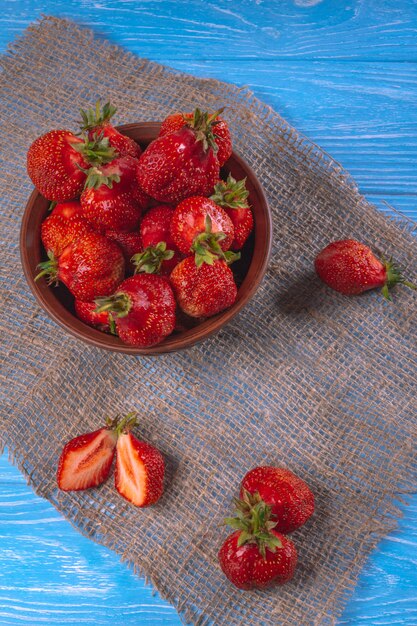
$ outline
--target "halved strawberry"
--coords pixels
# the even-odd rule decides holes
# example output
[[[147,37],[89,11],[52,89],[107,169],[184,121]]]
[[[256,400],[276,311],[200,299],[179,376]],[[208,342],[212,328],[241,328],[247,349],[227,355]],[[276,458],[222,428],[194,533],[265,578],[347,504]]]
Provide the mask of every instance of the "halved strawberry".
[[[59,460],[57,474],[57,482],[60,489],[66,491],[76,491],[98,486],[106,480],[109,475],[115,453],[117,438],[117,422],[109,420],[106,426],[93,432],[83,434],[72,439],[65,445]]]
[[[163,492],[163,486],[165,466],[162,454],[154,447],[146,442],[140,441],[129,431],[134,425],[136,420],[134,418],[126,424],[124,430],[119,436],[117,443],[117,451],[115,473],[115,485],[117,490],[126,500],[139,507],[146,507],[158,501]]]

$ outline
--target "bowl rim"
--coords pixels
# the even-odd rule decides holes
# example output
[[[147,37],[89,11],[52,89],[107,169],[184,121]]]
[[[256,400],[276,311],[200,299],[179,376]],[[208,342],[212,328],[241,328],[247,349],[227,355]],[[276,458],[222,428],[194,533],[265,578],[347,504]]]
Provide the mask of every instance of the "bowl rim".
[[[271,211],[263,189],[251,166],[237,153],[233,151],[232,156],[238,165],[247,172],[251,179],[251,183],[265,208],[264,214],[265,222],[265,243],[261,259],[257,263],[258,267],[255,277],[251,284],[247,286],[244,294],[229,308],[191,328],[183,333],[173,334],[157,345],[146,348],[141,348],[122,343],[119,339],[117,343],[108,342],[117,338],[100,331],[83,323],[62,305],[58,309],[62,307],[66,312],[63,316],[49,301],[47,294],[50,288],[35,282],[30,267],[30,261],[26,241],[32,208],[39,196],[43,198],[39,191],[35,188],[30,195],[26,204],[21,223],[19,241],[21,263],[26,280],[37,302],[54,321],[71,335],[79,340],[96,347],[110,351],[131,355],[156,355],[183,350],[191,347],[216,333],[235,317],[255,294],[264,278],[271,254],[273,229]],[[139,130],[158,131],[161,124],[160,122],[140,122],[128,124],[118,125],[117,129],[129,136],[129,132],[135,132]],[[75,327],[63,319],[69,315],[74,321]]]

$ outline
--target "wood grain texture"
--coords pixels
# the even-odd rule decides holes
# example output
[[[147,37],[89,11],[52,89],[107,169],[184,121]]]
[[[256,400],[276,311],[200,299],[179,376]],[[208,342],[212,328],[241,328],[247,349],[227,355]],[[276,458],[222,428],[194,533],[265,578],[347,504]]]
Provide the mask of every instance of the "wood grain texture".
[[[354,0],[344,3],[331,0],[238,0],[177,2],[165,0],[2,0],[0,20],[0,51],[42,13],[73,18],[139,55],[148,57],[188,72],[250,86],[256,94],[337,159],[352,173],[363,193],[382,210],[387,210],[387,203],[417,220],[417,123],[417,49],[416,44],[417,2],[410,0]],[[36,497],[4,456],[0,458],[0,625],[34,624],[44,626],[48,624],[147,625],[160,624],[174,626],[181,623],[174,609],[157,597],[110,552],[79,535],[47,502]],[[369,560],[340,623],[349,626],[371,626],[384,625],[417,626],[417,496],[413,497],[398,530],[385,539]]]

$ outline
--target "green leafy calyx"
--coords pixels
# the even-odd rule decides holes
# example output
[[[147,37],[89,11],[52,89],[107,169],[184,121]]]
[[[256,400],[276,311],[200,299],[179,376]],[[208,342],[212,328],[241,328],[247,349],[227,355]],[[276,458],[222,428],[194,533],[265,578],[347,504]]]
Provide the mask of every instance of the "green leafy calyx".
[[[228,177],[226,181],[219,181],[214,188],[214,194],[209,198],[219,206],[234,209],[249,208],[248,200],[249,192],[246,188],[246,178],[236,181],[229,172]]]
[[[94,133],[94,137],[90,140],[87,135],[83,137],[83,143],[75,143],[71,145],[77,152],[81,153],[87,162],[92,166],[98,166],[109,162],[115,159],[118,155],[114,148],[109,145],[109,138],[103,136],[103,133]]]
[[[117,111],[117,108],[113,106],[109,101],[102,106],[100,99],[95,102],[95,107],[86,110],[80,109],[81,120],[79,123],[82,131],[91,130],[98,126],[108,123]]]
[[[58,285],[58,262],[54,255],[52,251],[47,251],[48,261],[44,261],[38,264],[37,269],[41,270],[36,276],[34,280],[37,281],[42,277],[45,277],[48,285]]]
[[[208,213],[206,214],[205,223],[205,231],[196,236],[191,247],[191,251],[195,253],[195,262],[197,267],[201,267],[204,263],[211,265],[218,259],[221,259],[225,261],[229,264],[240,258],[240,253],[235,253],[230,251],[224,252],[221,247],[220,242],[226,238],[226,234],[222,232],[212,232],[212,221]]]
[[[266,504],[261,498],[258,492],[252,494],[245,490],[243,490],[243,499],[233,498],[236,509],[236,516],[224,519],[225,524],[230,526],[234,529],[240,531],[238,542],[238,547],[248,543],[253,543],[257,545],[260,553],[265,561],[267,549],[274,553],[278,549],[282,547],[282,543],[278,537],[270,531],[278,524],[271,518],[276,517],[271,514],[271,507]]]
[[[195,131],[196,141],[201,141],[205,152],[207,152],[211,147],[216,155],[218,148],[216,141],[215,126],[219,123],[218,116],[223,112],[224,107],[213,113],[204,112],[197,108],[196,108],[191,119],[184,117],[187,126]]]
[[[97,189],[103,185],[105,185],[111,189],[112,189],[114,183],[120,182],[120,175],[117,173],[108,174],[104,174],[96,165],[87,171],[87,176],[85,184],[85,188],[93,189]]]
[[[99,297],[94,300],[96,307],[95,312],[99,313],[107,311],[112,313],[112,316],[119,318],[127,316],[131,308],[132,304],[130,299],[128,295],[122,292],[120,292],[113,295],[104,297]]]
[[[135,254],[131,259],[131,261],[135,266],[135,273],[150,273],[154,274],[160,272],[163,261],[172,259],[174,255],[174,250],[167,250],[166,242],[160,242],[155,246],[148,246],[143,252]]]
[[[385,299],[392,302],[392,298],[389,289],[398,284],[402,284],[411,289],[417,290],[417,285],[405,279],[400,268],[396,265],[392,258],[388,260],[382,259],[386,272],[386,281],[382,288],[382,293]]]

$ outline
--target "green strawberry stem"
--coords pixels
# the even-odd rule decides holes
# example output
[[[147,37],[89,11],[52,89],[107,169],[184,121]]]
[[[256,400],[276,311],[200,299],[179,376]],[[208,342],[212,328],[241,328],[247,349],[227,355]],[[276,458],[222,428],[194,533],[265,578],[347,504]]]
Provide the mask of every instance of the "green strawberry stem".
[[[417,285],[407,280],[403,277],[402,272],[398,266],[394,262],[391,257],[389,260],[381,259],[384,265],[386,270],[386,281],[382,288],[382,293],[385,299],[392,302],[392,298],[389,290],[397,284],[402,284],[405,286],[414,290],[417,290]]]
[[[98,99],[95,104],[95,108],[90,108],[86,110],[80,109],[80,114],[82,119],[80,123],[80,127],[82,131],[89,130],[106,123],[113,117],[117,110],[110,102],[105,103],[102,108],[100,99]]]
[[[96,313],[99,313],[107,311],[111,312],[115,316],[119,318],[127,316],[131,308],[132,304],[130,299],[128,295],[124,293],[120,292],[109,296],[96,298],[94,301],[97,306],[95,310]]]
[[[48,258],[49,259],[38,264],[37,269],[41,270],[35,277],[34,281],[38,281],[41,277],[45,276],[47,281],[48,285],[58,285],[58,262],[51,250],[47,252]]]
[[[220,259],[224,260],[229,264],[240,258],[240,253],[235,253],[230,251],[224,252],[220,246],[219,242],[225,239],[226,235],[222,232],[212,233],[212,221],[209,215],[207,213],[205,220],[205,231],[197,235],[194,239],[191,249],[195,254],[195,262],[197,267],[201,267],[203,263],[206,263],[212,265],[216,259]]]
[[[112,189],[114,182],[120,182],[120,175],[115,173],[107,175],[102,172],[98,167],[95,166],[87,170],[87,177],[85,183],[85,188],[97,189],[103,185],[105,185],[109,188]]]
[[[238,547],[248,543],[255,543],[258,547],[260,553],[265,561],[266,557],[266,548],[275,554],[277,548],[282,548],[282,542],[270,531],[278,524],[270,518],[272,518],[271,509],[261,498],[258,492],[251,494],[246,490],[244,490],[242,500],[235,498],[233,499],[236,509],[236,516],[224,519],[224,523],[232,527],[233,529],[241,531],[238,540]]]
[[[129,432],[137,423],[137,412],[129,412],[126,416],[122,417],[119,415],[113,418],[108,417],[106,420],[106,428],[113,431],[116,435],[118,437],[123,433]]]
[[[159,273],[162,265],[163,261],[172,259],[175,251],[166,249],[166,242],[160,242],[155,246],[148,246],[143,252],[135,254],[131,259],[131,261],[135,266],[135,273]]]
[[[84,137],[84,142],[72,144],[73,148],[84,156],[85,160],[91,165],[101,165],[110,162],[115,159],[118,155],[114,148],[109,145],[109,137],[104,137],[102,133],[95,133],[93,138],[91,141],[88,137]]]
[[[226,181],[219,181],[214,188],[214,194],[210,195],[210,199],[220,206],[223,207],[235,209],[244,208],[249,208],[248,200],[249,192],[246,188],[246,178],[236,181],[229,172],[228,177]]]
[[[202,142],[204,151],[207,152],[209,148],[213,149],[214,153],[217,153],[218,149],[215,139],[216,139],[215,131],[215,125],[219,123],[217,117],[224,111],[224,107],[213,113],[204,112],[197,108],[196,108],[191,119],[184,118],[187,126],[193,129],[197,140]]]

